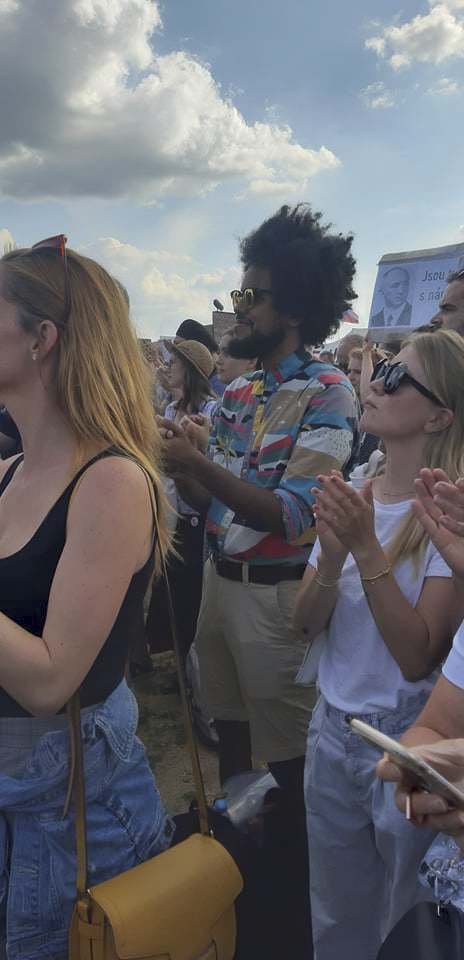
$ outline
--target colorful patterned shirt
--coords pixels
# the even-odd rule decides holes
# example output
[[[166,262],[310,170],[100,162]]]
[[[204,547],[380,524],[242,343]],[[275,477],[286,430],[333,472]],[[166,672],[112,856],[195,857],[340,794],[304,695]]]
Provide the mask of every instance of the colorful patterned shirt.
[[[307,561],[310,545],[315,541],[312,487],[317,486],[317,475],[335,469],[349,471],[358,445],[358,416],[356,395],[346,376],[332,365],[313,360],[304,349],[286,356],[273,370],[259,371],[237,379],[226,389],[220,410],[214,421],[209,448],[210,458],[239,477],[272,492],[280,499],[285,537],[257,530],[217,499],[213,498],[208,513],[206,526],[209,546],[213,553],[251,564],[299,564]]]

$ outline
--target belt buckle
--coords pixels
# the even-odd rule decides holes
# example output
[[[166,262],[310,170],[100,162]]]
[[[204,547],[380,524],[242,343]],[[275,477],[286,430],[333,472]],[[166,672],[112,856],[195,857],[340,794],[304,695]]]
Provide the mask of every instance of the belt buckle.
[[[242,583],[247,586],[249,585],[249,563],[247,562],[243,562],[241,566],[242,578]]]

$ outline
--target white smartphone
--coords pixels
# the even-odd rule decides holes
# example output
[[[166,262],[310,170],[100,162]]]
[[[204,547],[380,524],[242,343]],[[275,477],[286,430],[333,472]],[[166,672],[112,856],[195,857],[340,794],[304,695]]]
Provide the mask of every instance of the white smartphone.
[[[419,788],[441,796],[455,807],[464,808],[464,793],[440,774],[428,763],[415,755],[406,747],[362,721],[354,718],[349,721],[352,730],[369,742],[388,754],[391,759],[400,767],[408,771],[411,776],[412,783]]]

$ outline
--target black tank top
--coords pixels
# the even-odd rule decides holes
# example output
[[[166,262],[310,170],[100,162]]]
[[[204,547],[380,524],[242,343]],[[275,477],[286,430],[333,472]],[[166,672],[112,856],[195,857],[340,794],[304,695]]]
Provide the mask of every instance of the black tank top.
[[[56,569],[65,544],[68,507],[74,488],[84,472],[99,459],[114,455],[125,456],[115,449],[107,449],[92,459],[81,468],[51,509],[27,544],[14,554],[0,559],[0,611],[30,633],[41,637],[46,619],[49,596]],[[80,688],[82,707],[91,706],[107,698],[124,676],[129,647],[136,638],[136,632],[144,630],[143,609],[144,598],[153,569],[154,559],[154,546],[145,566],[133,576],[110,634]],[[22,717],[31,715],[0,687],[0,717]],[[10,466],[0,483],[1,497],[23,459],[22,454]]]

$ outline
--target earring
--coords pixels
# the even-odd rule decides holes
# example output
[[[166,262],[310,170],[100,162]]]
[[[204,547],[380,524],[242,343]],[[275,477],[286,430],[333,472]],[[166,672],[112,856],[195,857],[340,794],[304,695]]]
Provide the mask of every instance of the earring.
[[[32,359],[33,361],[37,361],[38,357],[38,350],[33,350],[32,353]]]

